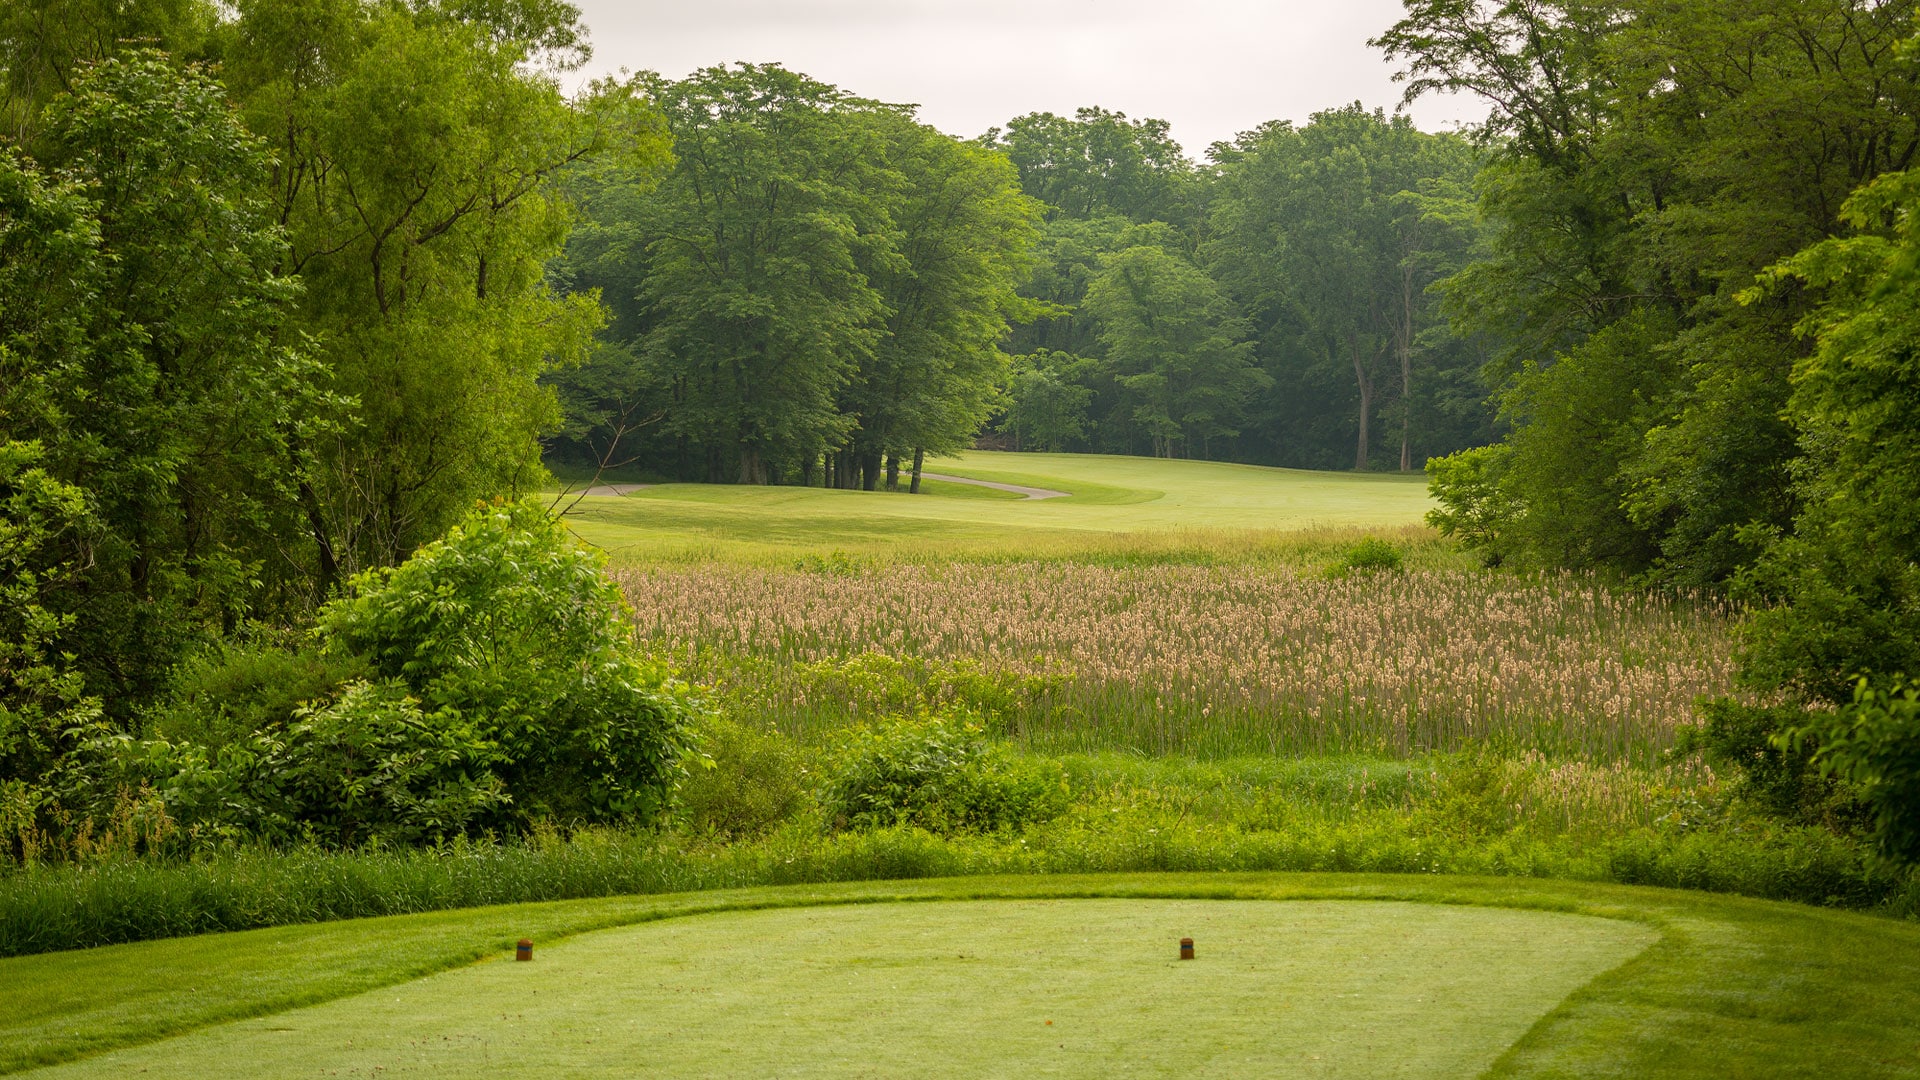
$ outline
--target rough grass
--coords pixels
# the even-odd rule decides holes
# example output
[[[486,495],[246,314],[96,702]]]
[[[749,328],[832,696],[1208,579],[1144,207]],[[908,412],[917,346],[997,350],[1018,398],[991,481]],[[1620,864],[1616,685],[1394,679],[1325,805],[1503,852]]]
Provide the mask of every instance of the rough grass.
[[[1692,893],[1574,883],[1398,875],[1280,874],[1164,874],[1066,877],[1000,877],[750,890],[483,909],[123,946],[0,961],[0,1069],[10,1070],[143,1043],[233,1017],[278,1015],[290,1007],[354,994],[504,954],[513,939],[526,934],[538,941],[536,971],[560,936],[687,913],[881,901],[1098,897],[1179,899],[1407,901],[1588,915],[1637,923],[1659,936],[1643,953],[1575,990],[1510,1045],[1492,1064],[1492,1076],[1777,1077],[1905,1077],[1920,1067],[1920,984],[1910,977],[1920,958],[1920,926],[1891,920]],[[820,948],[824,959],[863,956],[858,936],[832,936]],[[591,1033],[549,1030],[542,1037],[580,1050]],[[503,962],[480,970],[486,979],[529,974]],[[1351,958],[1343,952],[1318,973],[1331,983]],[[1405,973],[1391,971],[1368,992],[1386,994]],[[77,1072],[113,1072],[117,1058],[100,1058]],[[828,1018],[816,1013],[795,1017],[795,1026],[820,1028]],[[422,1008],[415,1038],[438,1036]],[[978,905],[981,933],[990,933],[992,905]],[[1183,931],[1166,928],[1152,942],[1162,950]],[[628,941],[645,954],[651,940],[643,929]],[[1189,1040],[1195,1054],[1216,1048]],[[1214,947],[1202,956],[1225,966]],[[293,1027],[277,1019],[254,1027]]]
[[[1792,827],[1731,812],[1711,780],[1678,767],[1663,771],[1506,759],[1253,759],[1205,763],[1111,755],[1064,758],[1073,798],[1062,813],[998,832],[934,834],[913,827],[837,830],[814,802],[826,762],[803,751],[772,754],[724,755],[707,777],[731,778],[704,800],[707,820],[736,827],[718,836],[690,821],[674,832],[586,830],[567,837],[544,834],[508,843],[460,842],[438,850],[217,852],[177,861],[128,857],[84,865],[36,866],[0,876],[0,957],[210,932],[508,903],[781,884],[987,874],[1183,871],[1345,871],[1503,875],[1672,886],[1908,914],[1920,909],[1920,880],[1878,864],[1861,843],[1812,827]],[[799,785],[800,800],[770,820],[754,796]]]

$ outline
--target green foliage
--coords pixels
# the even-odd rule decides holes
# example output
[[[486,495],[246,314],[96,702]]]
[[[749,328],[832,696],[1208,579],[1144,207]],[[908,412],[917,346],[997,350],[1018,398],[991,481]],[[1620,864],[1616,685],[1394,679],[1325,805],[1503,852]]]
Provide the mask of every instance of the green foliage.
[[[1123,114],[1099,108],[1080,108],[1072,119],[1045,111],[1011,119],[1005,131],[991,130],[984,141],[1002,151],[1018,170],[1021,188],[1050,207],[1050,217],[1078,220],[1115,216],[1142,223],[1159,221],[1185,227],[1194,223],[1198,208],[1198,172],[1170,136],[1168,122],[1157,119],[1131,120]]]
[[[699,749],[676,795],[680,818],[697,833],[725,840],[749,840],[763,835],[795,816],[806,804],[811,792],[811,773],[794,743],[777,734],[758,730],[720,716],[703,716],[694,726],[694,744]]]
[[[1740,778],[1734,794],[1765,812],[1789,821],[1846,825],[1852,806],[1850,794],[1822,776],[1815,766],[1813,743],[1787,743],[1785,736],[1807,722],[1807,710],[1792,706],[1758,707],[1718,698],[1700,705],[1701,724],[1683,730],[1671,753],[1681,756],[1697,752],[1713,767],[1729,771]]]
[[[1095,394],[1091,388],[1079,383],[1080,373],[1097,364],[1072,355],[1043,349],[1013,358],[1005,412],[996,429],[1012,437],[1014,450],[1061,452],[1080,442],[1087,435],[1087,412]]]
[[[283,781],[289,797],[304,810],[299,824],[324,840],[338,846],[435,841],[463,833],[509,801],[501,781],[487,769],[501,759],[497,746],[483,736],[475,723],[443,708],[429,716],[397,682],[348,684],[334,702],[302,710],[287,732]]]
[[[168,696],[157,706],[148,723],[150,734],[175,743],[193,743],[215,750],[262,732],[280,732],[289,727],[302,706],[331,699],[342,685],[365,675],[365,662],[355,655],[327,654],[312,648],[293,648],[263,633],[251,638],[230,639],[211,646],[183,661],[176,670]]]
[[[1119,416],[1145,436],[1157,457],[1208,456],[1211,440],[1238,434],[1237,422],[1249,397],[1272,381],[1251,363],[1251,344],[1243,340],[1246,329],[1214,282],[1196,267],[1156,247],[1140,246],[1118,252],[1105,262],[1103,272],[1088,287],[1083,308],[1098,321],[1109,369],[1120,390]]]
[[[1367,537],[1345,551],[1332,569],[1336,574],[1398,572],[1403,568],[1403,556],[1401,550],[1389,541],[1376,537]]]
[[[683,693],[635,651],[619,590],[602,574],[602,557],[579,546],[558,521],[532,501],[486,505],[396,569],[368,572],[352,581],[352,594],[323,608],[316,626],[328,649],[363,656],[376,676],[405,686],[426,712],[464,718],[500,753],[494,768],[513,800],[489,821],[519,827],[550,817],[566,823],[650,818],[662,812],[679,774],[688,712]]]
[[[1478,226],[1467,206],[1466,189],[1479,162],[1463,139],[1422,134],[1406,119],[1355,106],[1316,113],[1305,127],[1273,121],[1215,150],[1220,170],[1204,253],[1224,289],[1243,307],[1257,336],[1259,357],[1275,388],[1257,417],[1268,452],[1287,464],[1326,468],[1347,460],[1358,470],[1376,467],[1376,424],[1398,421],[1398,468],[1411,472],[1424,457],[1484,436],[1485,412],[1471,389],[1465,401],[1447,401],[1470,376],[1479,356],[1447,328],[1427,287],[1461,266],[1474,241]]]
[[[59,653],[56,642],[75,617],[47,606],[83,567],[90,528],[89,510],[82,490],[52,479],[37,463],[41,453],[36,443],[0,442],[0,846],[0,852],[19,856],[21,839],[39,832],[53,801],[47,786],[79,735],[99,716],[99,703],[86,695],[83,677],[72,656]]]
[[[1773,535],[1793,529],[1807,491],[1795,480],[1805,464],[1822,469],[1819,435],[1789,403],[1790,374],[1805,352],[1793,329],[1820,300],[1816,290],[1786,288],[1737,300],[1766,268],[1852,224],[1842,205],[1859,186],[1909,164],[1905,148],[1920,132],[1920,101],[1907,48],[1917,7],[1909,0],[1860,8],[1771,0],[1735,5],[1688,0],[1602,4],[1575,2],[1472,4],[1419,0],[1376,43],[1404,63],[1410,98],[1431,91],[1467,91],[1495,103],[1486,128],[1494,158],[1478,182],[1486,244],[1472,263],[1440,285],[1456,323],[1495,346],[1488,373],[1514,431],[1504,485],[1521,511],[1505,516],[1498,549],[1525,560],[1651,576],[1685,587],[1720,586],[1756,563]],[[1841,671],[1819,693],[1845,695]],[[1830,132],[1853,132],[1843,147]]]
[[[1512,447],[1500,444],[1458,451],[1447,456],[1428,459],[1426,466],[1430,492],[1438,507],[1426,514],[1427,523],[1469,550],[1480,551],[1487,565],[1498,565],[1505,558],[1499,544],[1502,534],[1510,531],[1524,506],[1502,484]]]
[[[979,726],[960,713],[892,719],[876,728],[856,729],[836,752],[834,768],[819,796],[824,815],[839,829],[910,825],[936,832],[1013,830],[1057,816],[1065,810],[1071,794],[1063,771],[1043,759],[1021,758],[985,738]]]
[[[152,740],[127,747],[141,770],[159,779],[159,794],[190,844],[311,841],[330,847],[438,842],[463,834],[497,814],[510,798],[489,768],[500,760],[499,751],[471,723],[449,709],[427,714],[401,683],[353,681],[328,700],[301,707],[285,727],[260,729],[244,739],[213,746]]]
[[[1838,704],[1852,700],[1857,676],[1920,671],[1920,516],[1913,512],[1920,503],[1920,344],[1915,327],[1920,315],[1920,221],[1920,175],[1892,174],[1863,188],[1847,202],[1845,217],[1860,234],[1815,245],[1776,268],[1764,284],[1777,289],[1798,280],[1824,291],[1827,299],[1801,326],[1817,342],[1814,352],[1796,367],[1790,408],[1806,454],[1797,468],[1802,508],[1789,535],[1777,539],[1745,582],[1760,598],[1775,602],[1752,616],[1746,628],[1745,667],[1754,682]]]
[[[178,68],[156,53],[138,52],[86,68],[45,111],[38,166],[0,153],[0,265],[0,439],[37,442],[45,474],[85,492],[92,521],[85,561],[60,593],[61,643],[115,718],[123,720],[163,687],[167,670],[196,640],[247,613],[278,615],[297,603],[304,584],[276,538],[295,536],[293,491],[301,474],[288,455],[292,441],[314,434],[323,398],[309,388],[318,374],[311,358],[281,343],[282,328],[297,286],[283,272],[284,243],[257,191],[266,178],[267,152],[237,121],[219,84],[203,70]]]
[[[995,404],[1006,361],[997,348],[1039,212],[1003,158],[913,122],[911,109],[866,100],[775,65],[706,69],[678,82],[647,75],[636,83],[659,105],[677,148],[674,164],[652,192],[641,191],[645,180],[616,168],[584,170],[569,181],[589,214],[560,270],[570,289],[601,288],[616,316],[590,369],[557,380],[580,409],[567,445],[606,451],[618,444],[662,473],[711,481],[815,483],[822,453],[835,458],[824,476],[830,485],[875,487],[885,462],[891,483],[903,455],[965,447]]]
[[[1865,677],[1857,682],[1852,701],[1832,712],[1809,712],[1798,725],[1774,737],[1783,754],[1805,754],[1809,750],[1822,771],[1852,785],[1873,817],[1873,837],[1881,854],[1907,866],[1920,863],[1920,687],[1897,676],[1878,685]]]
[[[544,266],[561,248],[573,214],[549,181],[566,165],[601,151],[657,162],[665,153],[654,114],[620,88],[599,88],[571,106],[535,60],[569,52],[580,36],[577,10],[566,4],[423,3],[392,5],[339,0],[305,3],[241,2],[220,35],[223,68],[249,128],[274,136],[278,157],[263,190],[285,231],[288,265],[298,267],[303,289],[292,324],[313,339],[326,367],[337,433],[294,443],[292,458],[311,478],[298,492],[309,570],[321,596],[360,570],[396,564],[458,519],[475,499],[531,490],[541,477],[537,437],[559,419],[553,393],[537,380],[550,369],[581,361],[602,315],[590,297],[559,297],[546,285]]]

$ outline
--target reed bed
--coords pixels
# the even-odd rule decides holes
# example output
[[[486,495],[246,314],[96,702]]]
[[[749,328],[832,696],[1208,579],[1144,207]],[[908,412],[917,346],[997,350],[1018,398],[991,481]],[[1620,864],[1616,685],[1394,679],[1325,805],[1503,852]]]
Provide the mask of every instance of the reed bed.
[[[626,570],[618,577],[634,607],[637,632],[659,653],[753,719],[807,741],[871,712],[868,657],[920,662],[901,669],[931,684],[955,677],[998,679],[1018,689],[1004,715],[1007,733],[1034,749],[1056,752],[1122,749],[1149,754],[1414,754],[1485,746],[1600,762],[1656,763],[1699,697],[1734,692],[1729,609],[1711,598],[1630,593],[1575,574],[1521,576],[1445,570],[1336,576],[1260,566],[1110,566],[1064,563],[837,566],[825,572],[718,566]]]

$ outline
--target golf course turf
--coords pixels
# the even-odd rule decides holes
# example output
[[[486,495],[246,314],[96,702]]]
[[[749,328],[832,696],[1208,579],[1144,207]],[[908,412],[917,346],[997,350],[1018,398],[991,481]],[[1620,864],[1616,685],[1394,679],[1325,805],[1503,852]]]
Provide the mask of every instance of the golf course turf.
[[[606,549],[616,565],[633,559],[843,549],[852,552],[893,548],[901,543],[1030,549],[1038,545],[1109,535],[1215,530],[1302,530],[1333,526],[1345,528],[1399,528],[1418,525],[1431,504],[1423,476],[1316,472],[1197,461],[1072,454],[1036,454],[972,451],[928,463],[930,472],[1068,493],[1062,498],[1034,499],[967,485],[934,482],[921,494],[735,485],[661,484],[621,495],[583,497],[569,519],[579,536]]]
[[[1550,881],[1401,876],[1168,874],[882,882],[524,905],[161,941],[0,961],[0,1041],[11,1069],[94,1053],[44,1074],[187,1076],[378,1075],[1000,1075],[1605,1076],[1904,1076],[1920,1067],[1920,926],[1865,916],[1701,894]],[[521,933],[537,940],[533,965],[502,962]],[[1200,959],[1175,960],[1180,936],[1196,938]]]

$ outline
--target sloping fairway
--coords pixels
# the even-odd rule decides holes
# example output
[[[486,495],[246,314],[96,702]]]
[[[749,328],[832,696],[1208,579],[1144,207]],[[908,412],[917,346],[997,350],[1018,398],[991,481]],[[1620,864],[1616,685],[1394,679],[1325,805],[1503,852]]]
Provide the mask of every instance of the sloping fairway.
[[[1634,923],[1555,913],[1378,902],[1251,902],[1107,899],[870,905],[716,914],[593,933],[541,951],[535,964],[489,963],[307,1009],[228,1026],[75,1065],[60,1075],[205,1078],[315,1075],[562,1076],[945,1076],[949,1075],[1455,1077],[1479,1073],[1570,992],[1646,947],[1658,935]],[[1181,963],[1175,953],[1182,934],[1201,942],[1201,959]]]
[[[1064,498],[1028,499],[992,489],[934,482],[920,495],[791,487],[673,484],[581,499],[574,525],[583,537],[609,550],[616,562],[665,549],[722,554],[742,546],[816,550],[884,547],[904,542],[1024,546],[1049,539],[1178,531],[1297,530],[1330,527],[1401,527],[1419,524],[1431,505],[1422,476],[1327,473],[1192,461],[1068,454],[1020,454],[976,451],[929,463],[929,472],[1067,492]]]

